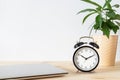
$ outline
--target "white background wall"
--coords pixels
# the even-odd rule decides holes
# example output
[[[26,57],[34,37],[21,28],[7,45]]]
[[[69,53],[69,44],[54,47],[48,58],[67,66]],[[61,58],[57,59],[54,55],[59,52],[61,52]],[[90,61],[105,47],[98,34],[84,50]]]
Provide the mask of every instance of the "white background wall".
[[[84,15],[85,14],[77,15],[76,14],[77,12],[82,9],[87,7],[89,6],[79,0],[0,0],[0,61],[3,60],[12,60],[35,61],[40,60],[38,61],[63,60],[72,60],[72,56],[74,51],[73,47],[76,42],[79,38],[79,37],[84,35],[88,35],[90,29],[88,28],[91,24],[93,21],[91,16],[86,24],[82,25],[81,22]],[[120,60],[120,46],[117,53],[117,60]],[[120,0],[114,0],[114,3],[118,3],[118,1],[120,5]],[[98,0],[98,1],[102,3],[102,2]],[[120,10],[117,11],[120,12]]]

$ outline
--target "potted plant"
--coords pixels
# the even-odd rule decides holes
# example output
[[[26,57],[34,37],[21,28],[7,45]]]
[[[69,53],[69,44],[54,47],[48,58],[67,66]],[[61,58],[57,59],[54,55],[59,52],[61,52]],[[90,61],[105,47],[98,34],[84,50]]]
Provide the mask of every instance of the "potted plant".
[[[85,12],[89,12],[88,13],[83,19],[82,23],[84,23],[87,19],[90,16],[94,14],[96,14],[95,19],[92,20],[94,20],[94,24],[91,26],[90,35],[92,31],[92,30],[99,31],[100,31],[104,34],[103,35],[97,36],[93,36],[95,40],[99,44],[100,48],[98,51],[98,52],[100,56],[100,65],[103,66],[110,66],[115,64],[115,58],[117,45],[118,35],[111,35],[110,36],[111,32],[115,32],[113,33],[116,34],[118,32],[120,24],[120,14],[118,14],[116,10],[114,9],[119,8],[119,4],[111,5],[111,1],[113,0],[104,0],[104,4],[102,5],[101,5],[98,3],[91,0],[80,0],[82,1],[95,6],[95,8],[89,8],[82,10],[77,13],[78,14]]]

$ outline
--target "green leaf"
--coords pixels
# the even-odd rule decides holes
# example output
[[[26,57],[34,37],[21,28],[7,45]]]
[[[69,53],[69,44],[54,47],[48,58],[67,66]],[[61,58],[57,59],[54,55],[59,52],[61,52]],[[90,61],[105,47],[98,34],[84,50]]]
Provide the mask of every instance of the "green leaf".
[[[110,11],[105,14],[110,18],[115,18],[116,15],[114,11]]]
[[[118,29],[120,28],[113,22],[109,20],[106,22],[108,26],[111,30],[114,30],[112,31],[116,34]]]
[[[80,0],[86,2],[86,3],[90,3],[91,4],[102,8],[100,5],[95,2],[94,2],[90,0]]]
[[[116,14],[115,18],[118,20],[120,20],[120,15],[118,14]]]
[[[111,20],[120,20],[120,15],[118,14],[116,14],[115,17],[111,18]]]
[[[93,25],[94,29],[96,29],[96,30],[100,27],[96,24]]]
[[[108,11],[109,11],[113,12],[111,11],[115,11],[117,10],[106,8],[102,9]]]
[[[106,1],[104,5],[103,4],[103,9],[106,7],[107,3]]]
[[[96,10],[98,13],[101,13],[101,7],[97,7]]]
[[[89,12],[93,11],[96,12],[96,10],[94,9],[85,9],[80,11],[76,14],[79,14],[85,12]]]
[[[112,7],[109,0],[108,2],[107,0],[107,6],[106,4],[107,8],[112,9]]]
[[[119,4],[116,4],[111,7],[119,8],[120,6]]]
[[[87,18],[93,14],[95,14],[97,12],[93,12],[85,16],[82,22],[83,24],[85,22]]]
[[[100,29],[102,25],[102,22],[103,20],[101,15],[97,15],[96,18],[96,24],[97,24]]]
[[[116,21],[114,22],[116,22],[118,26],[120,26],[120,22]]]
[[[112,9],[112,7],[110,3],[112,0],[105,0],[105,5],[104,3],[103,9],[106,7],[110,9]]]
[[[101,31],[102,29],[103,35],[106,35],[109,39],[110,34],[110,30],[109,27],[108,27],[106,22],[103,22],[103,25]]]
[[[118,28],[119,30],[119,26],[115,25],[117,26],[114,26],[113,31],[116,35]]]
[[[106,1],[111,2],[113,0],[108,0]]]

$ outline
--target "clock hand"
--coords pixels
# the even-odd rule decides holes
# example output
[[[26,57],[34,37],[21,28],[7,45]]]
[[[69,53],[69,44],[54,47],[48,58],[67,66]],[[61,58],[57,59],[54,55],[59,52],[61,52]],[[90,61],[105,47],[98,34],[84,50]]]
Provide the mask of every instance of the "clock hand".
[[[88,59],[94,56],[95,54],[93,55],[86,58]]]
[[[82,55],[79,56],[83,57],[86,61],[88,59]]]

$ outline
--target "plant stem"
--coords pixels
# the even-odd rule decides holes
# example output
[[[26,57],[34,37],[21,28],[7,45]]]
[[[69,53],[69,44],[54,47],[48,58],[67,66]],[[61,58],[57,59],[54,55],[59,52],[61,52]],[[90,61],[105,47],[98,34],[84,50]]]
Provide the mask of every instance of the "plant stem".
[[[92,27],[90,31],[89,36],[91,36],[92,30],[94,28]],[[90,25],[89,29],[92,25],[93,26],[93,24],[96,22],[94,22]]]
[[[92,27],[90,31],[89,36],[91,36],[92,31],[94,27]]]

